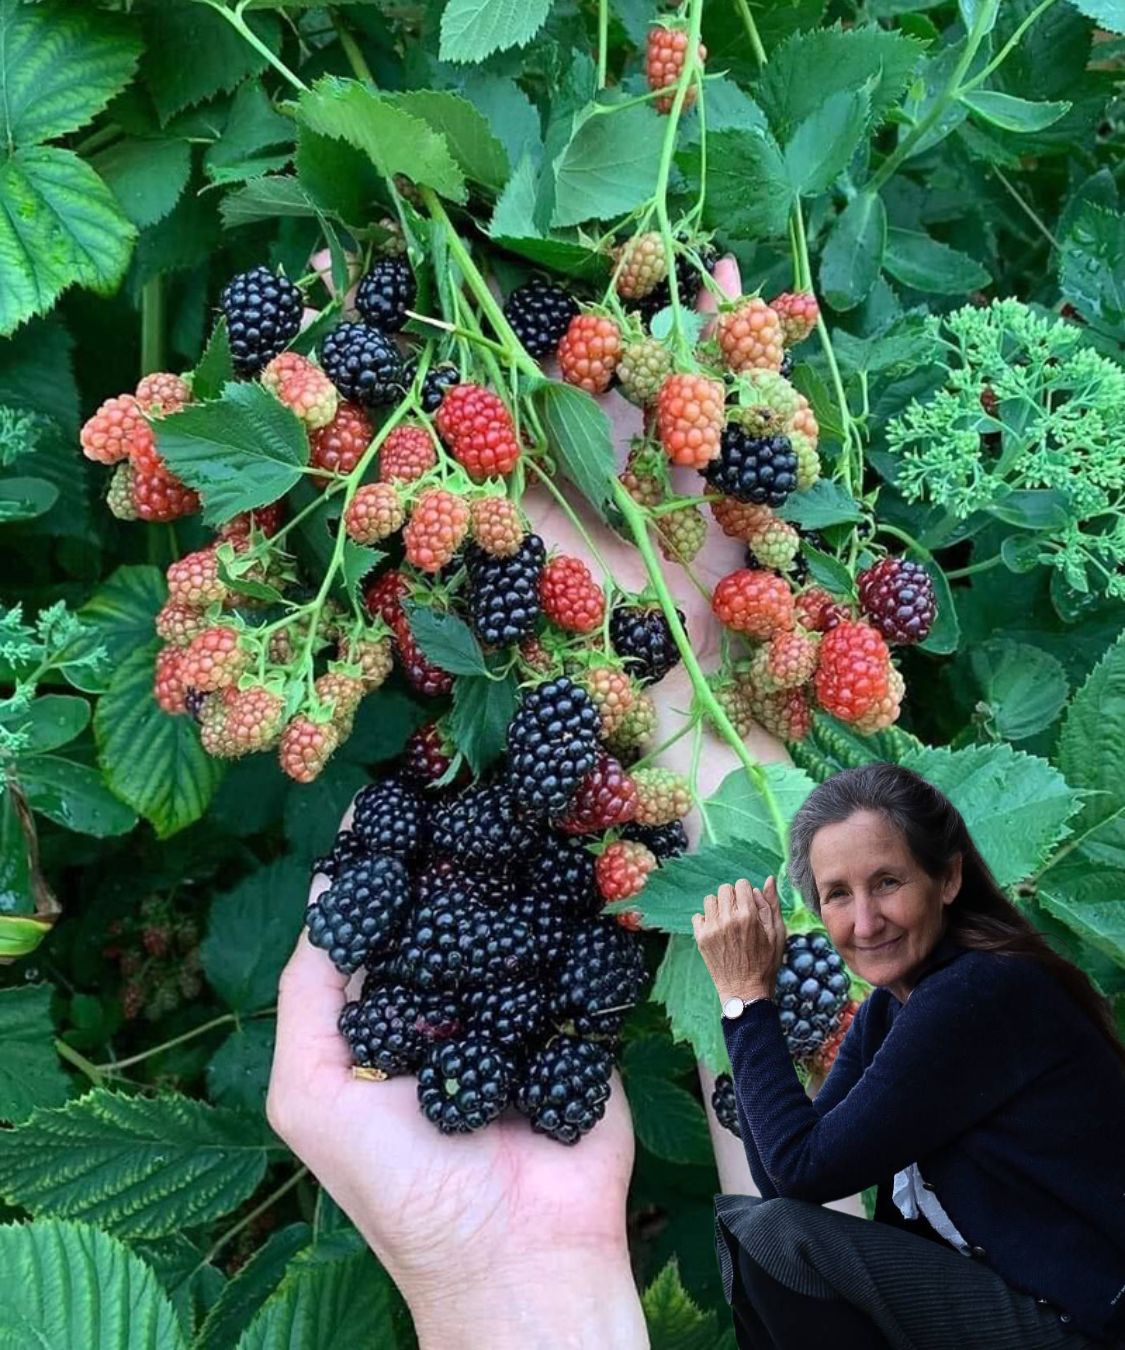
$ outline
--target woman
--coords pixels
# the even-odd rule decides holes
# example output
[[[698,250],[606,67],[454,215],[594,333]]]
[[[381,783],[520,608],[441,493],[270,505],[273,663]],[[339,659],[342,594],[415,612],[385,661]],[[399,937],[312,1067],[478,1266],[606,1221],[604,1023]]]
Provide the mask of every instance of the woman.
[[[761,1197],[717,1196],[716,1244],[739,1347],[805,1350],[822,1342],[836,1350],[979,1348],[1021,1350],[1125,1344],[1125,1055],[1105,1003],[1080,970],[1055,953],[1007,899],[975,847],[961,815],[945,796],[905,767],[880,763],[841,772],[812,791],[791,824],[789,875],[851,969],[876,988],[857,1013],[824,1086],[810,1102],[793,1069],[772,996],[786,941],[774,877],[760,890],[743,881],[720,887],[693,919],[696,940],[719,993],[747,1159]],[[874,1223],[821,1207],[872,1185],[879,1186]]]

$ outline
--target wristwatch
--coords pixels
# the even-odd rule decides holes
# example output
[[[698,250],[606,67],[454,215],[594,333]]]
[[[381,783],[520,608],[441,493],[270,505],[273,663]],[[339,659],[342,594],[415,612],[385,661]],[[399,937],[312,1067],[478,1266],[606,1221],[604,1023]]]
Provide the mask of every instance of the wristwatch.
[[[747,1001],[737,996],[729,997],[722,1005],[722,1016],[729,1020],[734,1020],[741,1016],[746,1008],[759,1001],[773,1001],[763,994]]]

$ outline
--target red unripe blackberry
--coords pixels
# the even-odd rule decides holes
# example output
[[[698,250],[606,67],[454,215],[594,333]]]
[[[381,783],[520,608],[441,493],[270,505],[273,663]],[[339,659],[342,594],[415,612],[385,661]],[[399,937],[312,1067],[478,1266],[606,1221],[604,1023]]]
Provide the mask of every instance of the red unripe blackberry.
[[[426,697],[437,698],[449,694],[453,688],[454,676],[436,665],[425,656],[415,639],[404,614],[400,614],[394,625],[396,651],[404,674],[411,686]]]
[[[814,680],[817,699],[826,710],[846,722],[854,722],[869,712],[887,695],[889,685],[890,655],[883,636],[867,623],[844,621],[828,631],[821,640],[819,658]]]
[[[491,496],[474,500],[470,506],[470,533],[477,544],[487,553],[497,557],[511,557],[517,552],[527,532],[527,527],[517,505],[507,497]]]
[[[474,479],[479,480],[495,475],[505,475],[512,472],[521,455],[521,448],[511,416],[502,399],[493,391],[475,384],[458,384],[449,390],[435,416],[438,432],[454,457]]]
[[[374,617],[381,618],[389,627],[393,627],[402,616],[402,600],[409,594],[410,584],[406,577],[397,569],[390,569],[366,584],[364,591],[364,603],[369,613]]]
[[[323,769],[339,743],[339,734],[333,723],[315,723],[304,714],[299,714],[290,720],[283,731],[279,747],[279,762],[284,773],[295,781],[306,783],[314,781]]]
[[[406,560],[421,570],[431,573],[439,572],[453,557],[461,545],[469,526],[469,507],[465,499],[443,488],[433,487],[425,490],[414,503],[410,518],[403,532]]]
[[[579,313],[571,321],[559,344],[558,361],[562,379],[593,394],[603,394],[609,387],[621,355],[622,343],[620,328],[616,321],[606,316],[589,313]]]
[[[204,692],[211,692],[234,684],[248,665],[251,655],[241,644],[241,630],[227,626],[215,626],[206,629],[193,638],[184,652],[181,672],[185,685]]]
[[[792,629],[795,621],[792,593],[784,580],[772,573],[744,568],[727,575],[716,585],[712,597],[712,610],[723,624],[752,638],[767,639],[778,633]]]
[[[596,864],[596,875],[599,888],[604,898],[611,902],[636,895],[643,889],[647,875],[657,867],[657,859],[646,846],[636,841],[618,840],[610,845],[598,858]]]
[[[155,416],[165,416],[178,411],[191,400],[190,388],[183,378],[176,374],[165,372],[154,372],[142,377],[135,390],[136,401],[144,411]]]
[[[648,31],[646,46],[646,76],[650,90],[668,89],[678,83],[685,63],[689,40],[689,33],[683,28],[655,26]],[[653,106],[658,113],[665,114],[670,112],[674,104],[675,90],[653,99]],[[696,90],[693,82],[687,87],[681,107],[684,113],[693,106],[696,98]],[[706,59],[707,49],[701,41],[698,45],[698,60],[701,66]]]
[[[616,759],[604,752],[599,755],[593,768],[580,782],[565,812],[553,821],[555,828],[570,834],[597,834],[633,819],[637,809],[637,785]]]
[[[427,429],[419,425],[404,423],[395,427],[388,433],[379,450],[379,476],[382,481],[413,482],[420,478],[438,463],[438,457],[433,438]]]
[[[80,441],[83,453],[87,458],[108,465],[130,458],[140,449],[152,447],[154,440],[151,428],[145,419],[141,405],[133,395],[126,394],[104,401],[96,412],[83,426],[80,433]]]
[[[725,392],[722,382],[695,373],[679,372],[667,376],[656,398],[656,422],[658,438],[670,461],[675,464],[691,466],[702,471],[708,463],[720,454],[724,420]]]
[[[581,559],[566,555],[560,555],[550,560],[545,566],[539,579],[539,594],[546,617],[565,630],[578,633],[589,633],[600,627],[604,619],[605,599],[603,590],[594,579],[588,567]]]
[[[344,514],[345,533],[355,542],[362,545],[374,544],[393,535],[402,527],[406,513],[393,485],[385,482],[363,484],[357,489]]]
[[[139,455],[133,466],[134,470],[131,485],[132,504],[138,518],[151,523],[164,523],[198,512],[201,501],[196,493],[163,467],[142,468]]]
[[[154,697],[159,706],[168,714],[178,714],[186,711],[184,685],[182,675],[184,649],[176,646],[166,646],[157,654],[154,673]]]
[[[332,420],[309,436],[310,448],[309,463],[311,467],[323,469],[327,472],[345,475],[352,472],[372,440],[373,428],[365,411],[355,403],[340,400]],[[328,480],[319,478],[315,481],[323,483]]]

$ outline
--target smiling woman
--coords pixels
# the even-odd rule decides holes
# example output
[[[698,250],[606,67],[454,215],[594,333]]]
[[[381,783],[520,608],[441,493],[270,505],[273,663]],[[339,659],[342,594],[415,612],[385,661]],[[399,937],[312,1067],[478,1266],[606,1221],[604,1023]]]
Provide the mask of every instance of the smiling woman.
[[[1125,1055],[1103,1002],[1083,973],[1057,954],[1008,899],[980,855],[959,812],[941,792],[900,765],[877,763],[839,773],[812,791],[791,824],[789,875],[852,968],[876,987],[854,1018],[827,1081],[811,1103],[793,1071],[770,989],[785,936],[775,884],[721,886],[695,921],[696,940],[720,991],[740,995],[723,1020],[747,1160],[762,1197],[717,1197],[717,1250],[740,1347],[805,1347],[822,1333],[838,1348],[1027,1350],[1125,1344],[1125,1164],[1116,1141],[1125,1127]],[[821,1207],[873,1184],[879,1189],[873,1223]]]

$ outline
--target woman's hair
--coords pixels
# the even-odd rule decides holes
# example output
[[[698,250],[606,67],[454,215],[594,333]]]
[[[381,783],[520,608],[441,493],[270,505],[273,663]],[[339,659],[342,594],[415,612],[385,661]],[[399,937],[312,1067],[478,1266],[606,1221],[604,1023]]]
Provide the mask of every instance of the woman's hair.
[[[950,799],[915,772],[895,763],[877,762],[839,772],[814,788],[796,814],[789,829],[789,876],[811,910],[820,917],[821,904],[809,858],[813,838],[822,827],[842,822],[860,810],[879,812],[902,834],[916,863],[934,880],[945,879],[957,853],[962,854],[962,881],[957,895],[948,907],[947,932],[961,947],[1029,957],[1048,967],[1104,1035],[1125,1071],[1125,1046],[1118,1037],[1111,1008],[1081,969],[1055,951],[1037,928],[1011,903],[973,842],[963,818]]]

